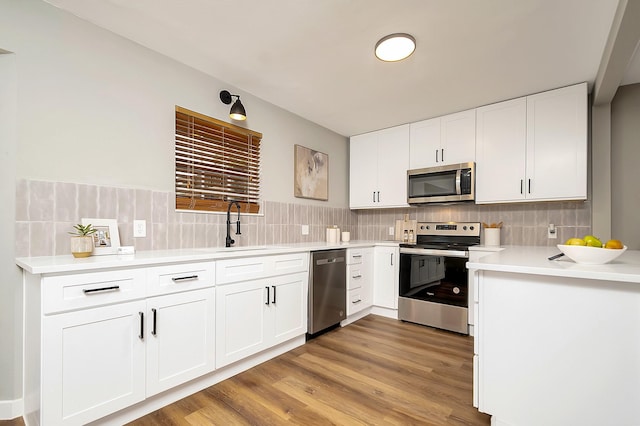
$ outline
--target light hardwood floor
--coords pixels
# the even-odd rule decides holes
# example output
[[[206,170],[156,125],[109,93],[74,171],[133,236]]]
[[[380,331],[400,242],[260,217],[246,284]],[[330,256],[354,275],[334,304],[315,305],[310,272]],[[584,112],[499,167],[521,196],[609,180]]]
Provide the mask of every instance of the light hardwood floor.
[[[159,425],[276,425],[285,424],[310,425],[490,425],[489,416],[479,413],[472,405],[472,372],[473,338],[408,323],[371,315],[353,324],[331,331],[310,341],[305,345],[130,423],[134,426]]]

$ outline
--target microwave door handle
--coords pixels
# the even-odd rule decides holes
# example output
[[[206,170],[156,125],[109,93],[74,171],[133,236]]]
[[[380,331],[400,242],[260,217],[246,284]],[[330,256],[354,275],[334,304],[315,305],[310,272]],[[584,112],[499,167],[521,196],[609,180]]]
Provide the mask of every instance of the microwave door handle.
[[[458,169],[456,172],[456,184],[455,182],[456,188],[456,193],[457,195],[461,195],[461,169]]]

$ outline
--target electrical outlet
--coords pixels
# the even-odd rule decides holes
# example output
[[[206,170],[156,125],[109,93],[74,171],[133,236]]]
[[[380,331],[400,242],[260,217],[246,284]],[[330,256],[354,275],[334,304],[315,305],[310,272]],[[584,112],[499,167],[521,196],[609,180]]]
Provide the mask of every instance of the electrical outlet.
[[[301,225],[301,234],[304,235],[309,235],[309,225]]]
[[[133,232],[133,236],[136,237],[146,237],[146,221],[144,220],[134,220],[133,225],[134,228]]]
[[[390,236],[395,236],[395,228],[392,226],[390,226],[388,230],[389,237]]]
[[[557,229],[554,224],[549,224],[547,231],[548,231],[548,239],[557,239]]]

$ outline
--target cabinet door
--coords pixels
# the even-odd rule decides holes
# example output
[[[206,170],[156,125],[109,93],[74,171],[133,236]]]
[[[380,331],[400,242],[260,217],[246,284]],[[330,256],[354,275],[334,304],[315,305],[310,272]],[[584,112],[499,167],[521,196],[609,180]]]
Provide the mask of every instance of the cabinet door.
[[[308,286],[308,273],[300,273],[277,277],[270,280],[272,285],[271,292],[272,303],[266,308],[272,310],[273,326],[273,339],[272,344],[277,344],[298,336],[305,334],[307,330],[307,312],[308,304],[307,300]]]
[[[410,158],[409,169],[419,169],[439,165],[441,144],[441,119],[439,117],[410,124]]]
[[[378,189],[377,185],[378,163],[378,136],[376,132],[355,136],[350,138],[350,181],[349,185],[350,208],[363,208],[375,206]]]
[[[404,125],[382,130],[379,132],[378,149],[378,184],[379,196],[377,199],[376,207],[403,207],[408,206],[407,201],[407,171],[409,167],[409,125]]]
[[[462,163],[475,161],[476,135],[476,111],[474,109],[441,117],[441,144],[440,161],[439,165]]]
[[[527,186],[527,198],[534,200],[573,199],[586,199],[587,171],[587,85],[582,84],[538,94],[527,97],[527,157],[526,164]]]
[[[486,203],[525,200],[525,163],[526,141],[526,98],[521,98],[482,107],[476,110],[477,122],[476,145],[476,203]]]
[[[150,396],[207,373],[214,370],[215,350],[214,332],[215,288],[207,288],[148,299],[147,306],[147,396]]]
[[[85,424],[143,400],[145,396],[145,344],[144,323],[145,301],[137,301],[49,316],[43,318],[42,343],[42,414],[43,424]]]
[[[215,350],[216,356],[216,367],[219,368],[258,352],[268,347],[269,339],[265,332],[268,320],[267,304],[271,304],[271,284],[265,280],[254,280],[246,282],[221,286],[216,287],[216,320],[215,331],[216,346]]]
[[[399,249],[396,247],[374,247],[374,272],[373,295],[373,305],[393,309],[397,309],[398,290],[398,275]]]

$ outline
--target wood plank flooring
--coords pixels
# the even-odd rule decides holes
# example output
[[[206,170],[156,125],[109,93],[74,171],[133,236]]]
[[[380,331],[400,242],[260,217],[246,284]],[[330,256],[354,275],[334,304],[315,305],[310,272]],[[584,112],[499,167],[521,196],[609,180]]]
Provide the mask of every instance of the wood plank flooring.
[[[472,406],[472,372],[473,338],[417,325],[371,315],[351,325],[333,330],[310,341],[305,345],[132,422],[131,426],[164,425],[370,425],[490,425],[490,417],[480,413]]]

